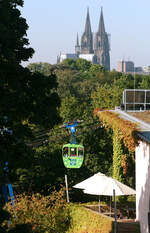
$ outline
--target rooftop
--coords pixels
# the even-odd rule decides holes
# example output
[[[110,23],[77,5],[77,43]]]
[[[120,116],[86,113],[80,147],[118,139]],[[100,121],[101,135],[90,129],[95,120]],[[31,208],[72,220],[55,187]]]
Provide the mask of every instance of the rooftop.
[[[132,122],[136,124],[137,124],[138,134],[139,137],[149,143],[150,143],[150,111],[138,112],[126,112],[119,109],[115,109],[117,110],[111,110],[113,111],[119,115],[119,117]]]
[[[149,124],[150,124],[150,111],[148,110],[149,111],[139,112],[131,112],[127,113],[130,114],[130,115],[135,117]]]

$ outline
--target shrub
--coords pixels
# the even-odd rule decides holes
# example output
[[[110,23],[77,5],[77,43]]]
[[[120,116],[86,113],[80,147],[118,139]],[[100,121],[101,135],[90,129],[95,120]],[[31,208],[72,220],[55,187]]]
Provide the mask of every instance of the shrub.
[[[77,233],[75,232],[82,233],[112,233],[113,231],[113,223],[112,219],[98,214],[80,205],[70,205],[69,209],[70,211],[70,224],[69,229],[65,232],[68,233]]]
[[[10,224],[8,226],[8,230],[15,229],[16,233],[20,233],[19,229],[21,227],[17,228],[17,227],[22,225],[31,226],[29,231],[27,232],[46,233],[60,233],[66,232],[67,228],[67,225],[66,220],[68,216],[68,214],[66,206],[66,202],[64,198],[64,190],[62,189],[58,192],[54,191],[50,196],[42,196],[42,195],[38,193],[29,195],[25,194],[26,193],[17,196],[15,200],[15,207],[14,207],[9,203],[5,206],[5,210],[7,210],[11,215],[12,216]],[[6,227],[7,223],[8,222],[4,222],[4,226]]]

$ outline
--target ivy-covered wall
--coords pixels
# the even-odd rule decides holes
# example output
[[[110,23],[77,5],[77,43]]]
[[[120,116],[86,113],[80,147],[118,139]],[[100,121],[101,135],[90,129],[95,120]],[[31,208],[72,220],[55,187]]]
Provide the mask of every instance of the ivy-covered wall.
[[[118,180],[125,183],[134,185],[133,184],[134,177],[130,177],[134,175],[135,163],[134,154],[136,145],[138,144],[138,140],[136,136],[137,126],[136,124],[132,123],[131,122],[120,118],[119,115],[114,112],[105,110],[105,111],[99,110],[101,109],[97,109],[96,108],[95,113],[99,118],[105,128],[111,128],[113,131],[113,177]],[[130,180],[131,182],[128,181]]]
[[[122,143],[121,143],[118,130],[115,130],[113,134],[113,178],[114,178],[120,181],[121,183],[122,179],[122,168],[121,163],[123,151],[122,148]]]

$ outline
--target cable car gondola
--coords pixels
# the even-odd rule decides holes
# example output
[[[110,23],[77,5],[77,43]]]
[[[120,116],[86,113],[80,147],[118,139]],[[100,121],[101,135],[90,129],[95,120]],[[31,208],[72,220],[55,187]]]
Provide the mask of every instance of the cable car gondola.
[[[79,121],[77,121],[75,122],[65,123],[64,126],[65,127],[69,129],[72,135],[71,140],[71,142],[67,144],[64,144],[62,150],[62,155],[64,166],[67,168],[80,168],[82,166],[84,159],[84,146],[76,143],[76,138],[75,131],[76,131],[75,127],[78,125]]]

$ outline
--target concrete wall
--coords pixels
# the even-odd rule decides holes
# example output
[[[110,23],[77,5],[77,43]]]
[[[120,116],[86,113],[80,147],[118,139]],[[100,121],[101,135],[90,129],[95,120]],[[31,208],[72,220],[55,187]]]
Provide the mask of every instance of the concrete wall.
[[[139,145],[136,149],[136,218],[139,222],[140,220],[141,233],[149,233],[148,220],[148,213],[150,210],[150,144],[141,141]]]

